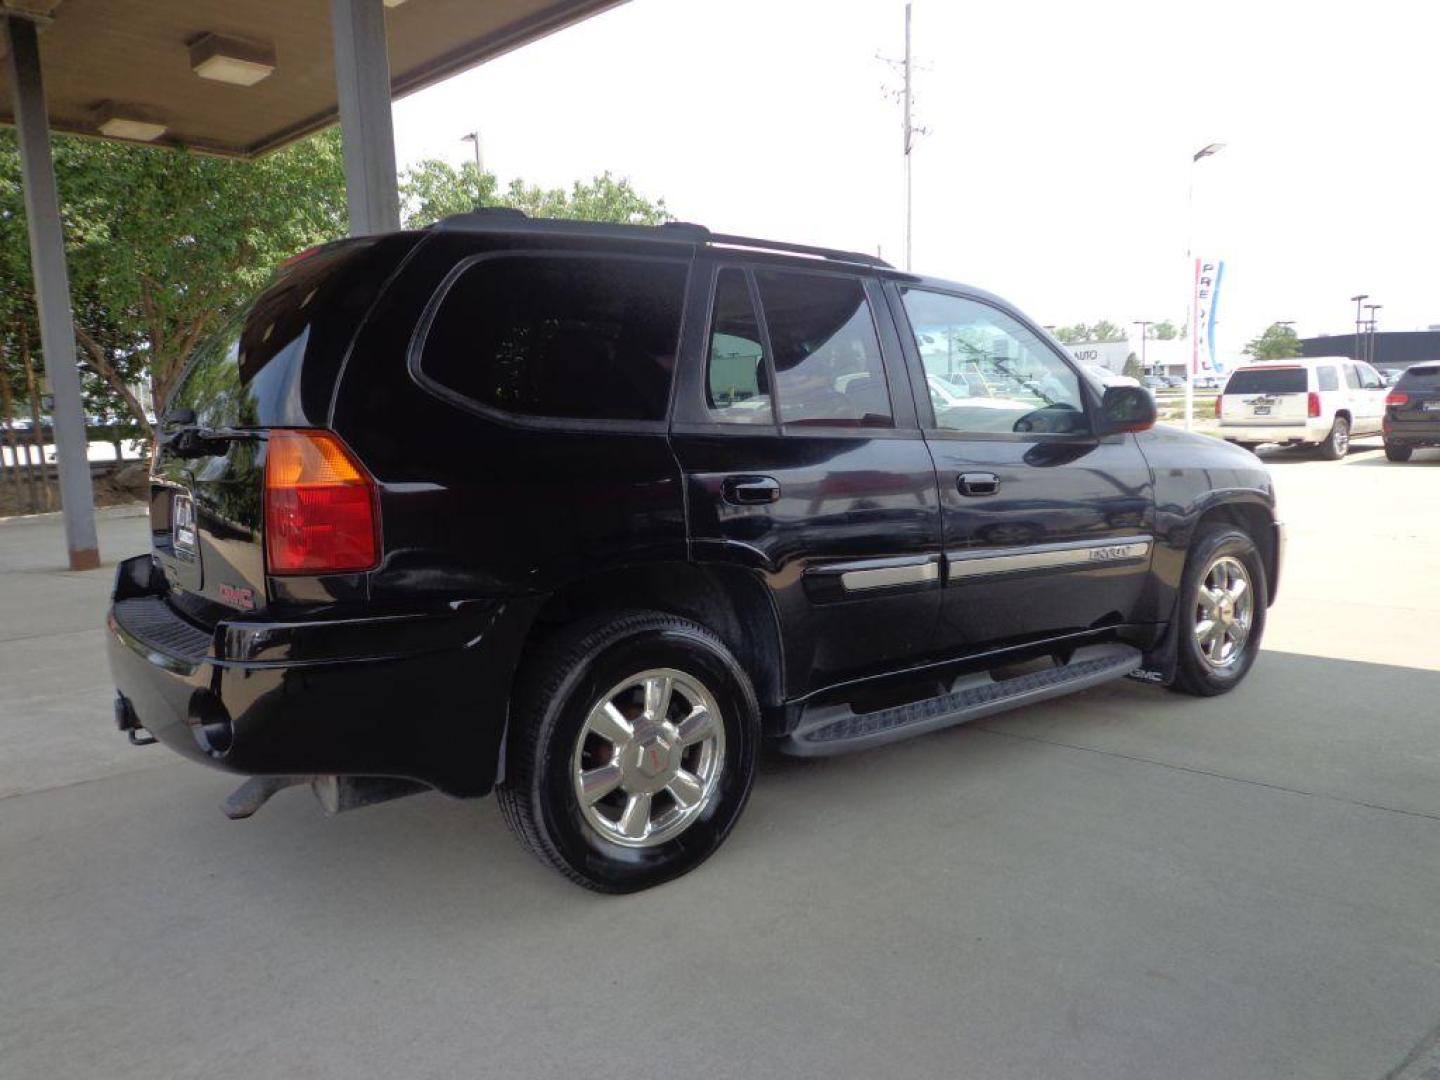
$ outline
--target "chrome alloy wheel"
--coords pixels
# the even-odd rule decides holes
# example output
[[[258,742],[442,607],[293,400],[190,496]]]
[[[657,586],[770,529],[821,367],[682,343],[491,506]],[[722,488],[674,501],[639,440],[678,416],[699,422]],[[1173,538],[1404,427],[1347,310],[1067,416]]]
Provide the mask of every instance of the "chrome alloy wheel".
[[[714,697],[696,678],[676,669],[662,668],[640,672],[611,687],[592,707],[578,735],[571,763],[574,789],[584,821],[605,840],[631,848],[651,847],[671,840],[691,825],[714,799],[724,762],[725,740],[724,725]]]
[[[1250,633],[1254,611],[1254,592],[1247,569],[1241,560],[1233,556],[1225,555],[1213,560],[1197,590],[1193,635],[1202,657],[1209,666],[1216,669],[1227,669],[1241,658]]]

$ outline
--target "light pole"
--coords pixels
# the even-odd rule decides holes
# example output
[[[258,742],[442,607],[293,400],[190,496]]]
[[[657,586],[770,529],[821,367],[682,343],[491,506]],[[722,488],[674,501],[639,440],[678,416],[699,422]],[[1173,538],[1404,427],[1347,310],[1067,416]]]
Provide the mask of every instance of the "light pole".
[[[1355,335],[1354,352],[1353,359],[1360,361],[1362,324],[1361,306],[1363,301],[1369,298],[1369,294],[1359,294],[1350,298],[1356,304]]]
[[[1192,155],[1187,202],[1187,278],[1189,282],[1190,298],[1187,310],[1191,313],[1190,323],[1191,358],[1187,365],[1185,384],[1185,430],[1191,430],[1193,423],[1193,406],[1194,374],[1198,361],[1198,326],[1194,325],[1196,318],[1193,242],[1194,226],[1194,202],[1195,170],[1201,160],[1213,156],[1223,149],[1226,144],[1217,142],[1205,145]]]
[[[1148,327],[1152,325],[1152,321],[1146,320],[1134,320],[1133,324],[1140,327],[1141,339],[1141,355],[1140,359],[1142,372],[1142,376],[1148,374],[1146,356],[1146,341],[1148,337]]]
[[[474,155],[478,186],[480,174],[483,172],[481,135],[478,129],[462,136],[461,141],[465,141],[473,143]]]
[[[1384,305],[1376,304],[1364,305],[1371,315],[1368,321],[1368,336],[1366,352],[1366,362],[1373,366],[1375,362],[1376,340],[1375,336],[1376,328],[1376,319],[1375,312],[1381,309]]]

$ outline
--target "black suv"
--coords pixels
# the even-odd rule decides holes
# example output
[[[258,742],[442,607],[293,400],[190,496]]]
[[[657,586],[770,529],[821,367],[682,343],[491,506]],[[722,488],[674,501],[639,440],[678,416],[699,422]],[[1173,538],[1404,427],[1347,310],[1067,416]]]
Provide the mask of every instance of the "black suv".
[[[1382,423],[1385,455],[1391,462],[1404,462],[1409,460],[1415,448],[1440,446],[1440,363],[1415,364],[1404,371],[1386,397],[1384,417]]]
[[[1248,451],[1162,427],[1146,390],[1093,383],[1052,339],[1010,306],[979,290],[898,271],[862,255],[725,236],[685,223],[652,228],[531,220],[509,211],[451,217],[428,230],[338,242],[300,255],[196,357],[167,411],[151,485],[152,552],[120,564],[108,624],[118,723],[129,736],[250,777],[225,808],[244,817],[285,784],[310,781],[332,811],[428,786],[459,797],[496,791],[513,831],[543,860],[582,885],[616,893],[648,886],[693,868],[722,842],[745,805],[762,743],[802,756],[866,748],[1130,675],[1204,696],[1232,689],[1254,662],[1282,556],[1269,475]]]

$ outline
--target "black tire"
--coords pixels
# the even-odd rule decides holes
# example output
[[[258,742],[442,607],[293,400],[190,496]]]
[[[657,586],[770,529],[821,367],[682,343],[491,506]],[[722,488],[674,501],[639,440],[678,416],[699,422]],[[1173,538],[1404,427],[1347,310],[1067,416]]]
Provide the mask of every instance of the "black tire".
[[[1386,458],[1392,462],[1405,462],[1410,460],[1413,452],[1413,448],[1409,446],[1405,446],[1387,442],[1383,445]]]
[[[1320,458],[1326,460],[1341,460],[1348,452],[1350,437],[1350,423],[1345,417],[1337,415],[1332,426],[1331,432],[1317,447],[1317,453]]]
[[[717,636],[690,620],[651,612],[629,612],[588,620],[556,635],[526,664],[515,695],[508,733],[505,779],[497,789],[497,799],[506,822],[524,846],[546,864],[576,883],[602,893],[627,893],[657,885],[694,869],[720,846],[742,812],[752,786],[761,735],[758,703],[748,675]],[[712,797],[689,825],[671,839],[650,847],[625,847],[606,838],[583,816],[571,766],[588,713],[607,691],[630,676],[657,668],[675,669],[699,681],[713,697],[723,723],[724,747]]]
[[[1255,661],[1263,635],[1268,604],[1268,586],[1263,561],[1252,537],[1238,526],[1219,523],[1202,527],[1193,540],[1187,557],[1174,630],[1178,637],[1176,677],[1170,689],[1194,696],[1210,697],[1229,692],[1242,681]],[[1240,655],[1225,667],[1216,667],[1206,660],[1193,632],[1200,614],[1199,591],[1207,573],[1215,562],[1225,556],[1236,558],[1245,567],[1253,593],[1250,627]]]

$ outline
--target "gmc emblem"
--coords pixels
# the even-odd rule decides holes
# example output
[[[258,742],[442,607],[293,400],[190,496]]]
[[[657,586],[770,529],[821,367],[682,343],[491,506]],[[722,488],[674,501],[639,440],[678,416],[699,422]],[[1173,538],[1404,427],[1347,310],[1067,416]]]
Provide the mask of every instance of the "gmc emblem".
[[[238,587],[222,583],[219,587],[220,598],[225,602],[243,610],[252,610],[255,606],[253,589],[245,587]]]

